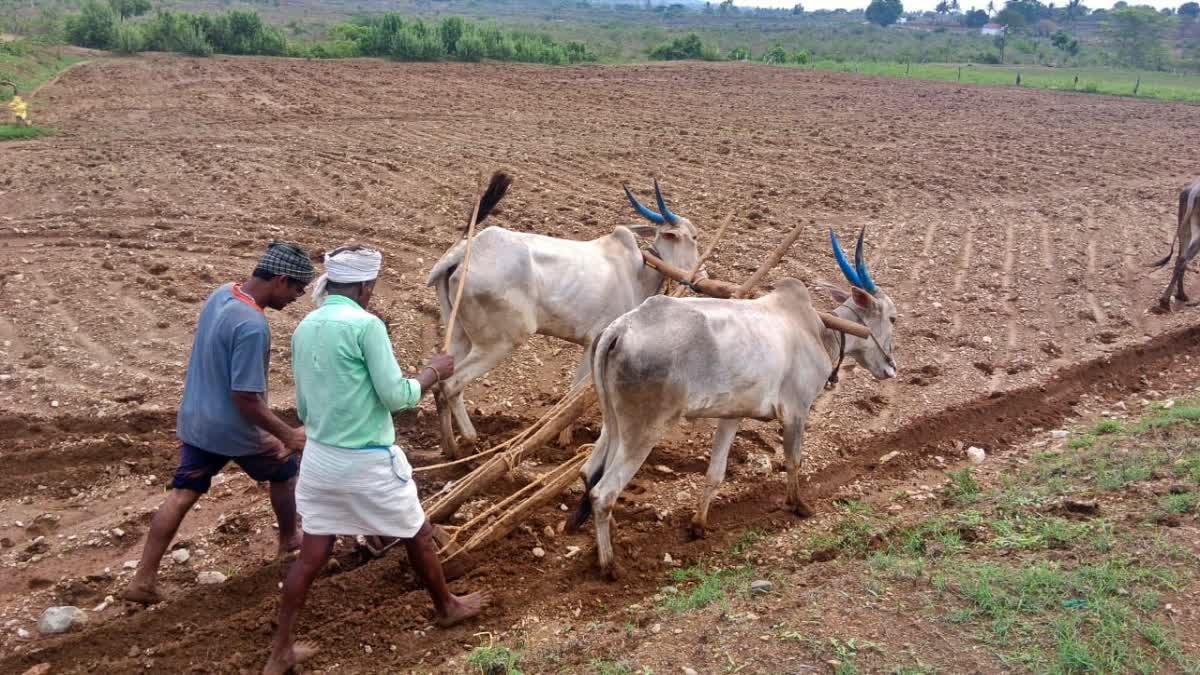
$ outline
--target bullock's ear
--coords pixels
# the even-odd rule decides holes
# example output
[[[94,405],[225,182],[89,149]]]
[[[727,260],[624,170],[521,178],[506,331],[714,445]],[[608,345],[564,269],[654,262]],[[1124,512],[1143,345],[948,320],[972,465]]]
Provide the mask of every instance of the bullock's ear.
[[[839,287],[831,284],[823,283],[819,283],[820,287],[825,290],[833,301],[839,305],[844,303],[850,298],[850,294],[846,291]]]
[[[635,225],[628,228],[637,236],[645,238],[655,238],[657,231],[657,227],[653,226]]]
[[[876,302],[873,296],[869,293],[857,287],[852,287],[851,294],[855,304],[863,311],[869,311],[875,307]]]

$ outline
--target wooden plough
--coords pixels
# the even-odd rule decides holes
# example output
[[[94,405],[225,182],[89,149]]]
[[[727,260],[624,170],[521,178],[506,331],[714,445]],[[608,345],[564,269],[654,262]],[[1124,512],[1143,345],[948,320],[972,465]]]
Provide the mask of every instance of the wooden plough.
[[[566,396],[534,423],[512,438],[480,453],[453,461],[414,469],[418,473],[486,458],[484,462],[462,478],[422,502],[428,518],[433,523],[445,522],[466,502],[482,492],[495,481],[518,466],[531,453],[548,443],[598,401],[590,377],[571,389]],[[460,574],[471,566],[473,554],[510,533],[535,510],[561,495],[577,477],[592,448],[588,443],[580,447],[571,458],[459,526],[440,525],[437,537],[439,548],[448,575]],[[780,261],[801,233],[802,225],[795,228],[746,282],[740,285],[709,279],[697,279],[697,274],[728,227],[731,218],[727,219],[710,246],[690,272],[673,266],[648,253],[644,253],[645,263],[680,285],[672,295],[680,295],[689,287],[706,295],[725,298],[746,298],[755,296],[765,275]],[[870,335],[865,327],[827,313],[819,313],[827,327],[862,337]]]

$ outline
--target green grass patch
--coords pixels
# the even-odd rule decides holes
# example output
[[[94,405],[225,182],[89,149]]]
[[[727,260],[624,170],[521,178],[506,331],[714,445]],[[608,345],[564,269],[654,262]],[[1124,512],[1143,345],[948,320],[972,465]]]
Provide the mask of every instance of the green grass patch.
[[[5,126],[0,126],[0,141],[17,140],[23,140],[53,135],[57,132],[53,128],[36,125],[28,126],[7,125]]]
[[[950,480],[944,489],[943,494],[944,498],[950,503],[958,505],[968,505],[977,501],[982,491],[970,468],[965,468],[960,471],[946,473]]]
[[[983,561],[969,561],[957,564],[949,575],[948,591],[964,600],[967,606],[950,614],[950,621],[962,624],[971,623],[987,625],[990,635],[989,641],[1001,650],[1004,661],[1038,672],[1078,673],[1091,672],[1156,672],[1168,663],[1186,670],[1195,666],[1173,644],[1173,638],[1149,615],[1157,606],[1157,593],[1174,588],[1177,581],[1170,570],[1135,559],[1115,557],[1070,567],[1056,562],[1040,560],[1014,565]]]
[[[477,672],[483,675],[522,675],[519,666],[523,653],[518,649],[514,650],[503,646],[480,646],[473,649],[468,658],[468,665],[472,668],[472,672]]]
[[[1104,419],[1097,422],[1092,429],[1092,434],[1098,436],[1119,433],[1123,428],[1120,421],[1112,419]]]
[[[13,43],[5,43],[10,47],[0,51],[0,80],[11,80],[18,86],[20,94],[27,100],[32,91],[66,68],[85,59],[74,55],[61,55],[56,47],[32,44],[27,41],[17,41]],[[12,87],[2,87],[0,91],[0,102],[6,102],[12,98]],[[31,106],[31,117],[37,110]]]
[[[1135,85],[1138,97],[1169,101],[1200,102],[1200,75],[1126,69],[1086,68],[1048,68],[1040,66],[1005,66],[899,63],[890,62],[816,61],[804,67],[833,71],[928,80],[953,81],[969,84],[992,86],[1015,86],[1020,73],[1020,86],[1095,94],[1134,96]]]
[[[667,597],[663,603],[666,608],[678,614],[706,607],[715,603],[727,601],[729,590],[736,586],[746,586],[753,571],[749,566],[719,567],[706,570],[698,565],[671,571],[671,579],[677,584],[683,586],[677,594]]]
[[[1163,499],[1162,508],[1169,513],[1178,514],[1186,514],[1197,513],[1200,502],[1200,494],[1189,492],[1185,493],[1168,495]]]

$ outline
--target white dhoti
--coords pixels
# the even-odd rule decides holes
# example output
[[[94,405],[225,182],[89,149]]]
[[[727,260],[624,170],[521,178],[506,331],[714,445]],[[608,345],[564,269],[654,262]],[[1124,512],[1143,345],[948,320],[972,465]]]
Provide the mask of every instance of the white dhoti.
[[[425,515],[421,506],[410,466],[403,452],[398,446],[355,449],[334,447],[309,439],[306,444],[295,492],[297,509],[302,519],[303,532],[314,535],[373,535],[404,538],[413,538],[425,521]]]

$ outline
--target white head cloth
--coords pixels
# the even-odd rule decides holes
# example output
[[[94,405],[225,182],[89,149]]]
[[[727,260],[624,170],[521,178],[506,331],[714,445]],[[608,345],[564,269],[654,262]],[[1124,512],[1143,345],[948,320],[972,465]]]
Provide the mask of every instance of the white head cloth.
[[[353,283],[371,281],[377,278],[381,267],[382,256],[379,251],[367,247],[357,250],[346,250],[333,255],[325,254],[325,273],[318,277],[312,291],[312,300],[319,306],[327,293],[326,288],[328,282],[341,283]]]

